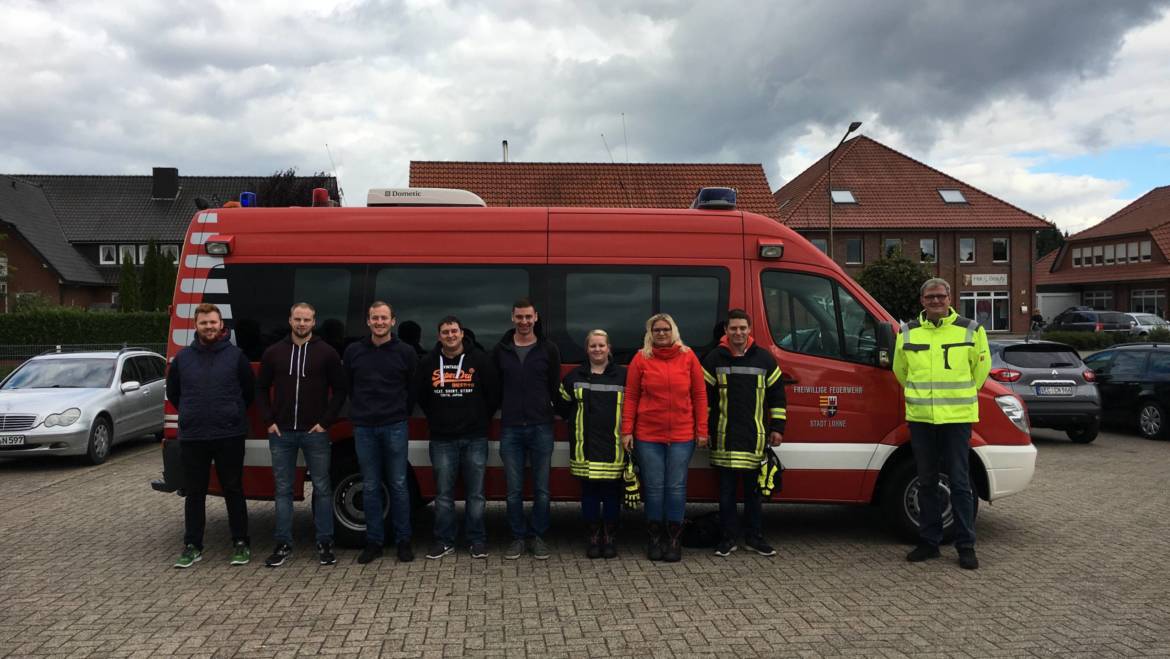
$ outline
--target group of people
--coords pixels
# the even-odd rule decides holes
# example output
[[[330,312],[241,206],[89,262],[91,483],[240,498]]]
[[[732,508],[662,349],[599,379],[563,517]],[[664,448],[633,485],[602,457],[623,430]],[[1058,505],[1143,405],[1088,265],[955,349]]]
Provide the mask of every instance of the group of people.
[[[195,308],[196,339],[175,356],[167,377],[167,396],[177,410],[186,491],[184,548],[174,566],[186,569],[202,558],[207,486],[212,462],[225,498],[233,544],[231,565],[247,564],[251,557],[242,475],[248,408],[254,398],[268,433],[276,506],[274,548],[264,565],[278,568],[292,556],[293,488],[299,451],[311,474],[318,561],[323,565],[334,564],[329,431],[347,398],[363,485],[367,542],[356,560],[363,565],[381,557],[389,540],[382,515],[384,486],[398,561],[414,560],[408,475],[408,420],[416,404],[428,418],[430,459],[435,482],[435,525],[427,559],[440,559],[454,552],[458,527],[454,495],[461,476],[466,500],[464,530],[472,559],[488,557],[483,517],[489,422],[500,410],[499,452],[506,478],[506,512],[511,538],[503,557],[546,559],[555,414],[567,421],[570,473],[581,481],[581,514],[588,528],[587,557],[616,557],[615,528],[622,502],[623,477],[635,462],[645,508],[648,559],[669,562],[680,561],[688,467],[696,448],[706,448],[718,476],[721,537],[714,554],[725,558],[742,546],[764,556],[776,555],[761,530],[762,497],[757,475],[768,448],[782,443],[787,415],[781,371],[771,352],[754,344],[751,316],[742,309],[729,310],[724,337],[702,361],[682,340],[676,322],[665,312],[648,318],[643,346],[625,368],[613,362],[608,334],[597,328],[585,336],[587,360],[562,378],[558,347],[535,332],[539,314],[530,300],[520,298],[512,306],[512,328],[488,353],[467,339],[462,322],[453,314],[437,322],[438,342],[424,357],[394,335],[395,316],[390,303],[375,300],[367,310],[368,336],[347,346],[343,356],[314,334],[315,310],[309,303],[297,302],[289,312],[290,336],[264,350],[256,378],[245,355],[227,340],[219,310],[210,303]],[[981,328],[950,310],[946,282],[923,288],[924,315],[903,330],[896,347],[895,373],[907,388],[907,413],[920,473],[923,518],[923,542],[908,558],[914,562],[938,556],[942,514],[936,491],[940,455],[948,460],[962,566],[974,560],[973,505],[961,443],[970,436],[969,408],[961,408],[941,431],[925,408],[968,400],[956,383],[982,384],[987,341]],[[936,338],[951,338],[952,327],[967,340],[942,347],[970,346],[951,384],[931,382]],[[524,511],[526,470],[532,476],[531,514]],[[951,402],[930,400],[931,386],[942,389]],[[742,526],[736,503],[741,489],[744,505]]]

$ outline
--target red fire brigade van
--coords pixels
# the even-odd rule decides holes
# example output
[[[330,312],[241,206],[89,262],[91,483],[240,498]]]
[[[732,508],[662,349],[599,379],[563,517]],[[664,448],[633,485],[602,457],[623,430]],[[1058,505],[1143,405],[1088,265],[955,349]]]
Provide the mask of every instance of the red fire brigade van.
[[[478,200],[440,199],[441,207],[420,207],[428,195],[401,191],[371,191],[371,207],[237,208],[200,211],[194,216],[181,253],[167,357],[194,340],[193,309],[202,302],[218,304],[235,343],[253,360],[288,332],[289,307],[304,300],[317,307],[316,332],[339,351],[368,333],[365,316],[369,302],[380,298],[393,304],[399,336],[421,330],[421,348],[434,347],[438,319],[456,313],[481,347],[489,350],[510,327],[511,301],[524,296],[535,301],[543,336],[557,343],[567,368],[585,360],[584,337],[594,327],[608,330],[616,359],[625,364],[642,344],[645,319],[660,310],[675,317],[684,341],[702,356],[716,345],[726,309],[742,306],[754,317],[755,340],[772,351],[784,372],[788,420],[780,457],[786,469],[779,501],[880,505],[896,531],[914,535],[917,522],[917,488],[900,387],[890,369],[897,322],[837,265],[795,232],[767,217],[740,211],[719,196],[690,210],[458,207]],[[1022,402],[990,379],[980,392],[980,419],[971,441],[971,478],[980,499],[991,500],[1021,491],[1032,478],[1036,454]],[[365,538],[359,471],[349,423],[333,426],[333,505],[338,543],[358,546]],[[244,486],[248,498],[272,499],[271,461],[264,428],[255,420],[246,442]],[[411,419],[410,459],[412,492],[424,502],[434,491],[423,418]],[[568,447],[561,428],[553,457],[551,488],[555,500],[575,500],[580,490],[568,470]],[[175,409],[167,403],[163,479],[155,489],[180,492]],[[701,449],[692,462],[687,495],[693,501],[717,500],[717,479]],[[488,498],[503,499],[506,485],[496,443],[492,441],[485,484]],[[301,468],[295,488],[300,498],[305,474]]]

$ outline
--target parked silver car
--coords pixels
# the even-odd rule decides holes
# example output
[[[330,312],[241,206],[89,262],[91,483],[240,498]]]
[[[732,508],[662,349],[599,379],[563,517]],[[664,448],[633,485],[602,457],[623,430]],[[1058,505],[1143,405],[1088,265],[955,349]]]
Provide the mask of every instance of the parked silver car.
[[[1150,332],[1155,329],[1170,329],[1170,322],[1157,315],[1149,313],[1127,313],[1126,315],[1135,323],[1130,333],[1136,336],[1148,336]]]
[[[0,457],[43,455],[79,455],[92,465],[105,462],[114,443],[149,434],[162,435],[166,360],[156,353],[140,349],[127,348],[120,351],[111,351],[43,354],[26,361],[0,382]]]
[[[1090,443],[1098,436],[1101,413],[1101,399],[1093,371],[1084,364],[1076,350],[1065,344],[1048,341],[995,340],[989,342],[992,359],[991,378],[1003,384],[1024,401],[1032,427],[1045,427],[1063,430],[1072,442]]]

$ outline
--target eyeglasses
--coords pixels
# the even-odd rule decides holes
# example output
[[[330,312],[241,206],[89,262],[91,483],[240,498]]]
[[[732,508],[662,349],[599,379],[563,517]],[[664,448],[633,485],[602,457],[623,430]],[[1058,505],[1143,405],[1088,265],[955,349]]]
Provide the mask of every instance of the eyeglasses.
[[[923,298],[924,300],[933,301],[939,301],[947,299],[950,296],[947,294],[937,294],[935,295],[924,295]]]
[[[673,329],[668,327],[669,328],[653,328],[651,331],[656,334],[661,334],[670,333]]]

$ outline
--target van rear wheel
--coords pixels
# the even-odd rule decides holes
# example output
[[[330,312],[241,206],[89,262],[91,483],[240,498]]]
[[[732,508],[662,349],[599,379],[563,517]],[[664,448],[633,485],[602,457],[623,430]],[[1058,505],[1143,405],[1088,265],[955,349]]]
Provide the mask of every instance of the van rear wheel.
[[[356,455],[335,455],[330,470],[333,493],[331,501],[334,520],[334,540],[338,546],[353,548],[365,547],[366,540],[366,516],[363,493],[363,481]],[[425,506],[426,502],[422,500],[414,470],[408,464],[407,469],[407,485],[411,502],[411,510],[416,511],[420,506]],[[393,533],[389,517],[389,496],[384,484],[382,490],[383,508],[381,512],[387,531]]]

